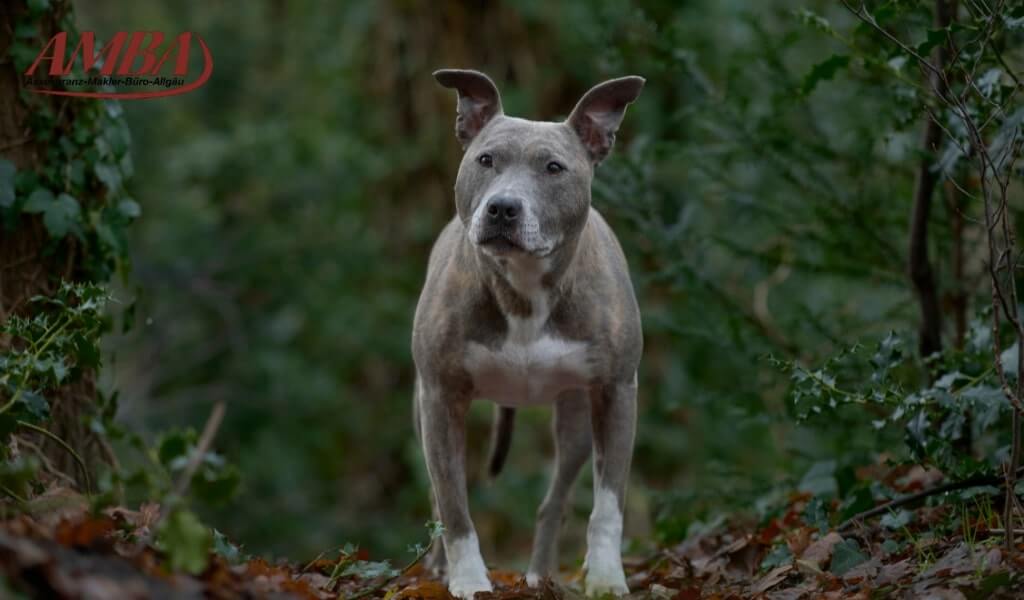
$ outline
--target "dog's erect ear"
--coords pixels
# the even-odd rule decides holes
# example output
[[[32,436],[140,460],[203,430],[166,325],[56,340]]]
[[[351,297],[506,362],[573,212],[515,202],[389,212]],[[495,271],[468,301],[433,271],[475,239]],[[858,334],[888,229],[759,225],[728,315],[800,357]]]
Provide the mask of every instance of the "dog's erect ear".
[[[493,117],[502,114],[502,106],[499,92],[493,81],[483,73],[471,70],[443,69],[434,72],[433,75],[442,86],[456,89],[458,97],[457,105],[456,136],[465,150],[473,139]]]
[[[576,131],[588,152],[593,163],[597,164],[608,155],[613,145],[616,133],[622,121],[627,105],[633,102],[639,96],[646,79],[636,76],[628,76],[607,81],[592,88],[582,97],[567,120],[568,124]]]

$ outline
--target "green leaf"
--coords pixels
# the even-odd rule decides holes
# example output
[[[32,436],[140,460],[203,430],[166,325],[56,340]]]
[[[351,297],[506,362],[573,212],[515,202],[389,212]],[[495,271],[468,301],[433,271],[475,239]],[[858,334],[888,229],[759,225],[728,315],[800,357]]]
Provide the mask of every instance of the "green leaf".
[[[840,505],[840,514],[839,518],[844,521],[863,511],[868,510],[874,507],[874,500],[871,492],[868,487],[859,487],[852,492]]]
[[[356,561],[346,566],[341,573],[342,577],[356,576],[363,580],[372,579],[383,576],[390,577],[396,576],[400,573],[391,566],[389,562],[385,561],[378,562],[372,561]]]
[[[893,530],[901,529],[913,521],[914,513],[910,511],[901,509],[901,510],[895,512],[891,512],[883,516],[880,521],[880,525],[888,529]]]
[[[157,451],[159,460],[163,465],[169,468],[172,462],[182,457],[185,457],[189,448],[192,444],[194,437],[191,431],[174,431],[166,434],[161,438]]]
[[[815,496],[826,496],[833,497],[837,495],[839,487],[835,475],[836,465],[835,461],[819,461],[812,466],[803,477],[798,487],[799,491],[810,493]]]
[[[855,567],[866,561],[867,557],[861,552],[857,542],[851,539],[846,539],[835,545],[829,569],[835,576],[841,576],[848,572]]]
[[[138,203],[133,198],[124,198],[118,205],[118,211],[124,216],[130,218],[138,218],[141,214],[141,209]]]
[[[94,166],[94,171],[98,179],[111,191],[117,191],[121,185],[122,179],[119,169],[114,165],[103,163],[99,163]]]
[[[223,465],[218,468],[204,467],[192,482],[192,488],[198,500],[211,505],[222,505],[228,502],[235,496],[241,481],[241,475],[238,469],[232,465]]]
[[[47,11],[50,7],[50,0],[28,0],[27,5],[30,11],[34,13],[41,13]]]
[[[804,78],[801,88],[801,94],[806,96],[812,92],[819,82],[833,79],[839,70],[847,67],[850,62],[850,57],[846,55],[835,54],[827,59],[813,66],[812,68]]]
[[[44,214],[43,220],[45,225],[51,236],[59,238],[64,237],[78,221],[81,215],[80,207],[76,199],[69,195],[62,193],[57,198],[55,202],[51,204]]]
[[[15,202],[15,189],[14,180],[16,168],[12,162],[6,159],[0,159],[0,207],[10,207]]]
[[[157,538],[159,546],[167,555],[170,568],[175,571],[182,571],[195,575],[203,571],[207,567],[212,541],[212,536],[210,532],[191,511],[183,509],[177,509],[172,512],[159,530]]]
[[[29,196],[23,208],[24,211],[30,213],[41,213],[45,212],[55,199],[51,191],[45,188],[36,188]]]
[[[765,571],[792,563],[793,559],[793,555],[789,548],[786,544],[781,544],[774,548],[771,552],[767,554],[760,564],[760,568]]]
[[[225,559],[225,561],[232,565],[239,564],[242,560],[240,549],[237,545],[232,544],[225,535],[216,529],[213,529],[213,551]]]
[[[936,47],[946,42],[948,34],[948,28],[943,28],[941,29],[929,29],[927,35],[926,40],[922,42],[917,46],[916,51],[920,56],[926,56]]]
[[[890,538],[885,540],[881,545],[881,548],[885,555],[885,556],[889,556],[898,552],[902,550],[903,546],[899,541]]]
[[[46,398],[40,394],[25,389],[20,396],[20,401],[25,407],[33,419],[37,422],[45,421],[49,417],[50,409],[49,404]]]

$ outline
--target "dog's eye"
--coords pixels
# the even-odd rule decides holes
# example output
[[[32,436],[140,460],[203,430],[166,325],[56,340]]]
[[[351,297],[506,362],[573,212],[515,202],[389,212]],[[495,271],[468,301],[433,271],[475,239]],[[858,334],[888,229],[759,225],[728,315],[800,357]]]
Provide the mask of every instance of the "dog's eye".
[[[489,154],[485,153],[480,155],[477,160],[479,164],[486,168],[490,168],[493,167],[493,157]]]
[[[550,161],[546,166],[546,169],[549,173],[556,174],[561,172],[565,170],[565,167],[559,163],[554,161]]]

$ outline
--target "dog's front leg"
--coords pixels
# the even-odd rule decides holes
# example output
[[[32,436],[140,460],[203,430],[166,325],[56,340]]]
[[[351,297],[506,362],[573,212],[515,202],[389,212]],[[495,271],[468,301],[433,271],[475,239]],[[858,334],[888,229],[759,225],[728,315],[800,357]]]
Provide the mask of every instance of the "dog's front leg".
[[[444,531],[442,536],[447,562],[448,587],[451,594],[458,598],[471,599],[476,592],[492,590],[480,551],[477,535],[469,513],[465,469],[466,442],[465,417],[471,398],[461,396],[441,384],[423,381],[418,395],[424,453],[432,489]]]
[[[632,455],[636,423],[636,378],[597,387],[591,392],[594,454],[594,504],[587,531],[587,552],[585,560],[585,590],[588,596],[608,594],[624,595],[628,593],[621,557],[621,545],[625,494]]]

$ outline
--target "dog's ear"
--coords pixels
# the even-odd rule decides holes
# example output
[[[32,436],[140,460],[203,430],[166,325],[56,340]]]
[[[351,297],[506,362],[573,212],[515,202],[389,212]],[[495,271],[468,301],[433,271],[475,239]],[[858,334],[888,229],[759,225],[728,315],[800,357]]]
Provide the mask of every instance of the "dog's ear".
[[[628,76],[607,81],[592,88],[582,97],[567,120],[568,124],[576,131],[588,152],[593,163],[597,164],[608,155],[614,143],[615,135],[622,121],[627,105],[633,102],[639,96],[646,79],[636,76]]]
[[[458,98],[457,103],[456,136],[464,150],[471,142],[492,118],[503,113],[499,91],[493,81],[485,74],[473,70],[441,69],[432,74],[443,87],[456,89]]]

